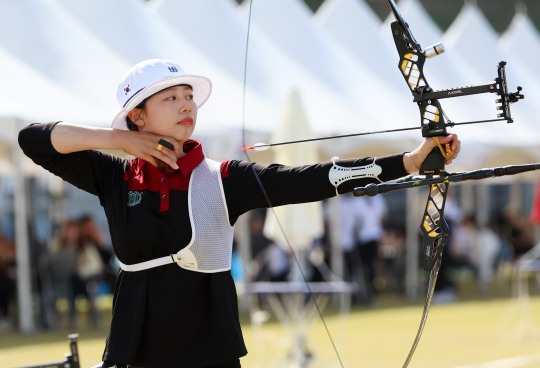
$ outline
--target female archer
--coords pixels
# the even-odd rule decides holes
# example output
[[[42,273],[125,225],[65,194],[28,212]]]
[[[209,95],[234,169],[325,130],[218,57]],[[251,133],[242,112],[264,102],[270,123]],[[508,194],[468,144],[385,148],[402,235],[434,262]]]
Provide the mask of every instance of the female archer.
[[[191,367],[240,367],[240,358],[247,353],[240,326],[235,285],[230,273],[233,226],[240,215],[250,210],[269,206],[264,191],[273,206],[322,200],[370,183],[392,180],[416,171],[435,145],[432,139],[426,139],[412,152],[374,158],[348,159],[296,167],[274,164],[267,166],[236,160],[217,162],[206,158],[201,143],[191,138],[197,122],[197,111],[211,95],[211,82],[204,77],[185,74],[180,65],[167,60],[151,59],[135,65],[119,85],[117,95],[121,109],[109,128],[93,128],[62,122],[29,125],[19,133],[19,145],[34,162],[83,190],[97,196],[106,214],[114,250],[121,266],[114,294],[112,321],[103,356],[103,367]],[[453,153],[447,163],[457,156],[461,145],[456,135],[439,138],[441,143],[450,145]],[[362,167],[367,176],[354,179],[342,175],[344,167]],[[99,149],[123,150],[134,158],[120,158],[97,151]]]

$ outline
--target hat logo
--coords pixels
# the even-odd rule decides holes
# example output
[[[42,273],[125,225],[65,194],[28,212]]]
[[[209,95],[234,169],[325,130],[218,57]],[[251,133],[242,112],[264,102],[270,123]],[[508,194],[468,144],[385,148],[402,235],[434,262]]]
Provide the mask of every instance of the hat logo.
[[[131,91],[129,83],[124,89],[125,95],[126,95]]]
[[[178,69],[177,68],[173,66],[169,66],[168,69],[170,72],[178,72]]]

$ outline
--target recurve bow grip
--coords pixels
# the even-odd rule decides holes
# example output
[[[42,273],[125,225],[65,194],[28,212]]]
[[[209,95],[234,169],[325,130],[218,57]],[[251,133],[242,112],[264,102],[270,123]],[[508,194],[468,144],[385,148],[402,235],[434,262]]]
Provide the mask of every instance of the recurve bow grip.
[[[440,175],[445,173],[445,160],[439,148],[435,147],[430,153],[421,165],[419,172],[422,175]]]

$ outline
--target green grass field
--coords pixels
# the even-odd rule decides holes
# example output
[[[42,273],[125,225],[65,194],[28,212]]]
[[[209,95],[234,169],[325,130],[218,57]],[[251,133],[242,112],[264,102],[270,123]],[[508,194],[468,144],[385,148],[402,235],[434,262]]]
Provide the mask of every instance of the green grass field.
[[[486,300],[461,301],[452,304],[432,306],[423,337],[409,367],[509,368],[516,367],[525,368],[540,367],[540,296],[535,296],[523,303],[511,298],[497,298]],[[343,316],[329,310],[325,319],[345,367],[401,367],[416,333],[423,308],[420,304],[408,305],[404,302],[381,302],[374,308],[358,308]],[[8,368],[59,360],[68,352],[67,331],[26,336],[12,332],[0,334],[0,367]],[[244,322],[244,334],[249,353],[242,361],[243,367],[295,367],[287,361],[295,335],[294,326],[283,326],[274,321],[257,326]],[[341,367],[319,318],[315,316],[308,330],[307,346],[314,356],[309,367]],[[88,367],[99,362],[107,329],[91,330],[82,327],[80,331],[79,347],[82,367]]]

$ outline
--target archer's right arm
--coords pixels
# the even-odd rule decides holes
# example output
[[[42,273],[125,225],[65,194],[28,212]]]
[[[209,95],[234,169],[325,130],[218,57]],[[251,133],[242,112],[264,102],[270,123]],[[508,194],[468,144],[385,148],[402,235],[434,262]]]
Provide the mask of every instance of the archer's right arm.
[[[33,124],[24,128],[19,134],[19,143],[25,154],[37,164],[74,185],[93,194],[97,194],[95,181],[96,177],[96,165],[101,164],[112,156],[95,151],[101,149],[120,150],[149,162],[155,166],[158,166],[158,159],[172,167],[176,166],[176,155],[174,151],[164,148],[161,152],[156,149],[158,140],[163,138],[172,143],[176,151],[181,149],[178,143],[169,137],[162,137],[151,133],[81,126],[62,122],[63,123]]]
[[[24,136],[27,130],[35,133],[40,130],[45,130],[49,131],[50,140],[53,148],[58,153],[65,154],[89,150],[103,149],[106,150],[120,150],[149,162],[157,167],[159,160],[172,167],[176,165],[177,158],[175,153],[182,149],[178,143],[172,137],[160,136],[153,133],[105,128],[90,127],[67,123],[60,122],[46,125],[36,124],[32,125],[22,130],[19,137]],[[156,150],[159,139],[164,139],[174,145],[174,151],[165,148],[161,151]]]
[[[107,186],[106,180],[107,174],[117,170],[121,160],[110,155],[94,150],[99,148],[108,149],[117,149],[114,142],[115,138],[111,131],[106,129],[90,128],[61,123],[50,123],[48,124],[32,124],[22,129],[19,134],[19,143],[24,153],[38,165],[76,186],[92,194],[99,195],[102,189]]]

